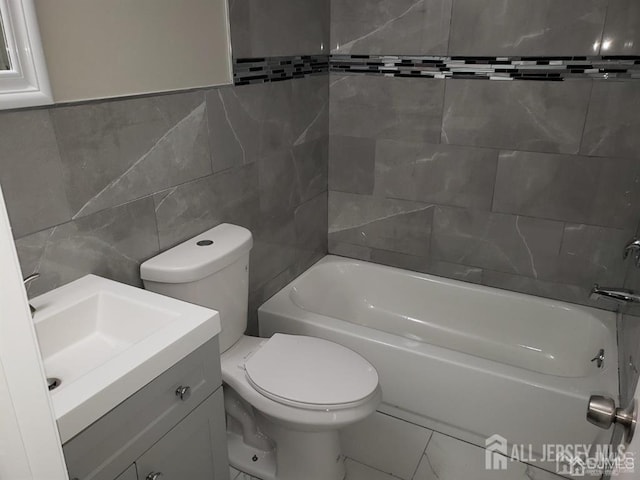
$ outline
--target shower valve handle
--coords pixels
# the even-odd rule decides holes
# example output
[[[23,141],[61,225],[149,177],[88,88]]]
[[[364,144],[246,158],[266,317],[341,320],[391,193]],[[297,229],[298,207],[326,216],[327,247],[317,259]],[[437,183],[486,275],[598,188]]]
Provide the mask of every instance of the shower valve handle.
[[[622,425],[624,432],[624,439],[625,443],[629,443],[633,437],[637,421],[637,401],[634,399],[627,408],[616,408],[615,402],[612,398],[599,395],[592,395],[589,400],[586,417],[589,422],[603,429],[609,429],[612,424],[616,423]]]
[[[636,267],[640,268],[640,238],[634,238],[624,247],[623,258],[626,259],[629,255],[633,255],[634,263]]]

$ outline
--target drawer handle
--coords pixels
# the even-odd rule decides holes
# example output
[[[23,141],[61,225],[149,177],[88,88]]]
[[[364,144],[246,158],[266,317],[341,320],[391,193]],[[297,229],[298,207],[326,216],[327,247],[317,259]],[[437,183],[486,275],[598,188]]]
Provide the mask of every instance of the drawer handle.
[[[151,472],[146,476],[146,480],[157,480],[164,475],[160,472]]]
[[[180,386],[176,389],[175,393],[180,399],[184,401],[188,399],[190,397],[191,393],[191,388],[188,386]],[[156,480],[154,479],[146,479],[149,480]]]

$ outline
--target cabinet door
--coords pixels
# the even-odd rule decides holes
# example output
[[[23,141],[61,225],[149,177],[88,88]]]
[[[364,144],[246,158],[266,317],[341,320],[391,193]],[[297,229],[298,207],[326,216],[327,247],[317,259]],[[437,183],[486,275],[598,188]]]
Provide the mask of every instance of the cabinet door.
[[[136,467],[135,465],[131,465],[128,469],[116,478],[115,480],[138,480],[137,475]]]
[[[170,368],[76,436],[63,445],[64,454],[70,478],[76,477],[80,480],[111,480],[136,460],[222,385],[219,361],[218,339],[212,339]],[[190,395],[182,401],[176,394],[177,386],[191,386]]]
[[[222,392],[220,388],[178,424],[136,461],[139,480],[152,479],[154,473],[161,473],[160,480],[229,480],[229,472],[227,456],[225,422]]]

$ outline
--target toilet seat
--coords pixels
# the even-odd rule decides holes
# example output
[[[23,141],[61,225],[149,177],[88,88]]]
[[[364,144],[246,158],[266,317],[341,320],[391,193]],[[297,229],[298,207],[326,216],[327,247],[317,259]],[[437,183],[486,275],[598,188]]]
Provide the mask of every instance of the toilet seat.
[[[246,379],[255,390],[266,397],[281,404],[308,409],[316,409],[321,410],[347,408],[359,405],[367,401],[376,393],[378,385],[378,376],[374,367],[365,359],[353,351],[333,342],[318,338],[294,335],[276,334],[244,362]]]
[[[225,385],[233,390],[245,401],[262,414],[274,421],[278,421],[296,430],[321,431],[339,429],[362,419],[375,411],[381,400],[381,390],[378,384],[369,398],[355,405],[321,406],[305,405],[290,405],[271,399],[257,390],[250,382],[245,370],[245,363],[272,339],[244,336],[239,341],[221,355],[221,362],[222,378]]]

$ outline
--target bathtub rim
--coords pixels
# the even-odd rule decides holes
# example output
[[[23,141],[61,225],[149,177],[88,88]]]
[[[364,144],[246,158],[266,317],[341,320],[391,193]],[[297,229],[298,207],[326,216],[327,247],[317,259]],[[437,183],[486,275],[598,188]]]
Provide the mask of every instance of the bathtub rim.
[[[566,389],[567,385],[584,383],[588,379],[609,376],[604,382],[607,386],[606,391],[598,390],[590,393],[605,393],[619,399],[619,366],[617,336],[617,313],[591,307],[496,288],[403,269],[335,255],[326,255],[285,286],[258,308],[258,327],[260,336],[264,336],[260,320],[260,312],[288,317],[296,313],[293,319],[313,326],[320,326],[333,331],[345,332],[357,337],[357,330],[363,329],[369,334],[364,337],[383,344],[397,346],[392,340],[399,339],[404,350],[426,349],[428,353],[424,356],[436,360],[444,358],[457,365],[496,375],[516,381],[523,382],[523,375],[519,372],[525,372],[525,376],[531,376],[531,383],[538,385],[549,385],[552,389],[570,394],[577,394],[573,388]],[[608,334],[604,348],[610,352],[603,368],[594,374],[580,377],[565,377],[536,371],[425,342],[415,340],[364,325],[346,321],[307,310],[295,304],[290,297],[290,289],[310,274],[315,267],[326,263],[359,264],[403,274],[434,279],[443,283],[470,288],[475,287],[481,291],[497,291],[524,299],[542,302],[558,307],[572,308],[597,318],[604,326]],[[460,359],[450,358],[460,355]],[[340,325],[347,325],[346,329]]]
[[[584,311],[594,316],[603,322],[606,325],[616,319],[617,312],[611,310],[544,297],[501,288],[456,279],[437,275],[430,273],[425,273],[358,259],[331,254],[327,254],[310,266],[302,273],[277,292],[273,297],[283,290],[289,288],[295,283],[308,276],[313,268],[327,263],[350,264],[360,265],[364,264],[368,267],[385,270],[420,278],[424,278],[446,284],[466,289],[485,291],[493,291],[498,292],[502,295],[508,295],[518,299],[544,303],[557,308],[567,308]]]

